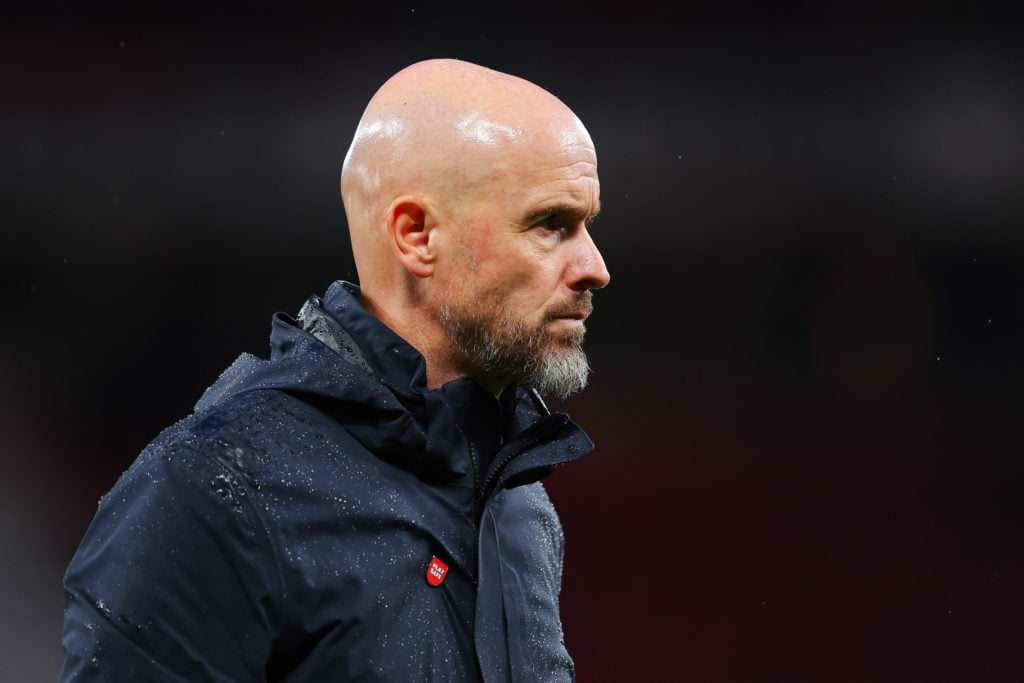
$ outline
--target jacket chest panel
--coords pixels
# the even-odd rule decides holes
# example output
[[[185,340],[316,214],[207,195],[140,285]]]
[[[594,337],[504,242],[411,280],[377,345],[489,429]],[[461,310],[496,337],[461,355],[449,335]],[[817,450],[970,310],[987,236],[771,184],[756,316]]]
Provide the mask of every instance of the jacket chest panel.
[[[466,508],[471,495],[462,489],[429,486],[408,472],[368,457],[351,444],[344,451],[331,449],[332,458],[297,458],[260,485],[257,494],[279,559],[283,591],[279,608],[282,632],[301,632],[300,646],[321,655],[319,668],[311,668],[308,680],[477,680],[473,632],[476,598],[478,533]],[[443,579],[436,587],[428,583],[427,572],[435,556],[448,567]],[[424,657],[396,657],[396,653],[424,653]]]

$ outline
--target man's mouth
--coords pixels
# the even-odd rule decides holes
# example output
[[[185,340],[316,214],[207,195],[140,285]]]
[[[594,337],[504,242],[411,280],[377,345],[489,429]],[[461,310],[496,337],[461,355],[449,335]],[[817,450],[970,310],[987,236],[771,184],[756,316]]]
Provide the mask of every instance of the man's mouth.
[[[593,305],[588,295],[587,297],[576,300],[570,305],[556,311],[548,317],[553,320],[560,319],[569,319],[579,321],[585,320],[593,311]]]

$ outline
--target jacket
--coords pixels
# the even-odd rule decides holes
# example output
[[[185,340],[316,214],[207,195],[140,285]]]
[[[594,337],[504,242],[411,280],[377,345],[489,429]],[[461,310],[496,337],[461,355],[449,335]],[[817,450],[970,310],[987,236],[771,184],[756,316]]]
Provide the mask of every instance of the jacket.
[[[336,281],[322,299],[311,296],[296,320],[279,313],[273,317],[270,360],[243,353],[201,397],[193,414],[164,431],[142,453],[105,496],[65,574],[64,681],[564,681],[574,679],[573,663],[564,646],[558,607],[563,549],[561,525],[539,479],[592,449],[590,439],[562,413],[550,413],[536,392],[512,386],[497,398],[466,377],[427,391],[422,356],[360,305],[358,286]]]

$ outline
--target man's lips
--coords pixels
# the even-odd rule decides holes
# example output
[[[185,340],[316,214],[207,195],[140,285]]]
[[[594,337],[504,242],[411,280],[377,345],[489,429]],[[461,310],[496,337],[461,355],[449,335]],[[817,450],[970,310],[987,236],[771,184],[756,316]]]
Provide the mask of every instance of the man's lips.
[[[568,319],[582,321],[586,319],[593,311],[593,305],[588,298],[567,307],[554,312],[548,317],[553,320],[562,319]]]

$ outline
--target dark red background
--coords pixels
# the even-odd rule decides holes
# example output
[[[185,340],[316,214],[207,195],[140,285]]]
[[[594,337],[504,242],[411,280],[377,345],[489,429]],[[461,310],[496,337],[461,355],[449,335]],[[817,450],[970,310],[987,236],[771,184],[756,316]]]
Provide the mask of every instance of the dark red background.
[[[588,343],[595,372],[588,392],[563,405],[599,444],[592,455],[548,480],[568,536],[563,607],[567,639],[582,681],[1018,681],[1024,678],[1021,617],[1024,600],[1024,471],[1021,426],[1024,271],[1024,70],[1013,16],[978,5],[970,16],[893,3],[841,11],[803,5],[600,5],[516,6],[482,3],[372,6],[131,6],[22,8],[0,27],[3,229],[0,235],[0,435],[4,472],[0,482],[1,680],[53,680],[60,663],[61,574],[102,494],[156,432],[186,413],[204,388],[241,351],[265,353],[271,313],[292,310],[336,278],[355,278],[336,184],[341,160],[365,101],[389,74],[418,58],[455,56],[522,75],[550,89],[581,115],[598,145],[604,211],[594,230],[614,279],[598,296]]]

